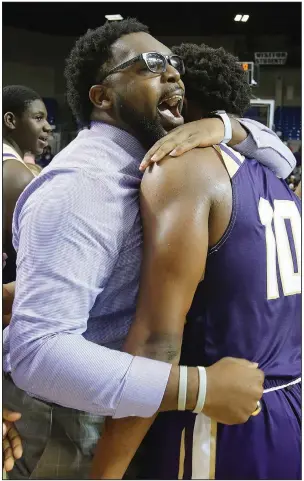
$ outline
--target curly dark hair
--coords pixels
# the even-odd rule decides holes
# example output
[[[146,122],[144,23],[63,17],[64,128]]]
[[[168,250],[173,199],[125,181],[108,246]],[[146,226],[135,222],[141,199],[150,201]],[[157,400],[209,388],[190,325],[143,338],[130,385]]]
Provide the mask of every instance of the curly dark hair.
[[[89,125],[92,108],[92,104],[89,98],[89,91],[92,85],[96,82],[98,77],[102,72],[103,67],[107,62],[111,60],[111,47],[113,43],[123,36],[131,33],[144,32],[148,33],[148,27],[147,27],[132,17],[124,20],[116,22],[107,22],[100,27],[93,30],[88,30],[86,34],[79,38],[66,61],[65,76],[67,83],[67,97],[68,103],[78,123],[84,126]]]
[[[2,110],[3,114],[9,112],[13,113],[20,118],[27,108],[29,104],[36,100],[42,100],[40,95],[32,89],[22,85],[10,85],[3,88],[2,97]]]
[[[186,89],[186,97],[190,100],[199,102],[206,116],[213,111],[218,110],[223,110],[241,117],[250,105],[251,89],[246,79],[245,73],[237,62],[238,58],[229,53],[223,48],[214,49],[204,44],[198,45],[188,43],[172,47],[173,52],[183,58],[186,72],[183,78]]]

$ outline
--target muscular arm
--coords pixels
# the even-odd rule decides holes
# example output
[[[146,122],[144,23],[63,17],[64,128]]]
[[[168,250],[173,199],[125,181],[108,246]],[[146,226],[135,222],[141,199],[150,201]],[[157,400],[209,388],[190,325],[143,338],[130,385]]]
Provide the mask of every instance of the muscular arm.
[[[3,243],[4,247],[11,243],[12,237],[12,222],[13,214],[17,200],[25,188],[34,178],[33,174],[19,161],[12,159],[8,159],[3,164]]]
[[[141,209],[144,231],[144,250],[140,290],[135,320],[128,335],[124,348],[127,352],[178,364],[186,315],[190,307],[197,286],[204,272],[208,245],[208,222],[210,206],[209,183],[208,175],[202,175],[202,157],[212,158],[215,154],[212,148],[199,152],[195,150],[183,155],[177,163],[164,161],[161,166],[155,165],[151,173],[146,173],[142,182],[141,197]],[[98,479],[121,478],[156,416],[147,419],[133,418],[118,420],[107,419],[105,430],[97,448],[93,466],[92,477]]]

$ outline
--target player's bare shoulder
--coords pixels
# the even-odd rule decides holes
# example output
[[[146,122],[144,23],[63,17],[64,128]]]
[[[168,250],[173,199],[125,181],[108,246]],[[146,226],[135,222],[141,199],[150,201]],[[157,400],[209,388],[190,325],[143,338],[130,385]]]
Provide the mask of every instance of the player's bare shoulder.
[[[3,164],[3,179],[11,189],[12,186],[24,186],[23,188],[33,180],[34,176],[30,169],[25,165],[21,162],[15,159],[11,158],[4,161]]]
[[[211,147],[205,148],[197,148],[185,153],[178,158],[166,157],[160,162],[147,169],[143,177],[141,188],[141,192],[147,195],[159,195],[162,191],[166,192],[166,196],[170,195],[175,196],[182,193],[189,195],[209,196],[214,197],[222,186],[226,186],[230,188],[230,180],[221,158],[217,151]]]

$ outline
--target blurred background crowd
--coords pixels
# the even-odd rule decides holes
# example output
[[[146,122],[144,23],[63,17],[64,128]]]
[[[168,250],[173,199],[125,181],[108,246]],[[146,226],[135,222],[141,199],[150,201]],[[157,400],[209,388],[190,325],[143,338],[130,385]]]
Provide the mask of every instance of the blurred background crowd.
[[[38,164],[42,168],[48,165],[54,156],[76,136],[78,129],[68,108],[65,97],[64,62],[76,38],[90,28],[94,28],[102,24],[106,18],[116,20],[120,18],[134,17],[148,25],[153,35],[167,46],[178,45],[184,42],[203,43],[216,48],[221,46],[238,57],[252,87],[252,104],[245,116],[261,122],[273,129],[285,144],[292,150],[297,160],[297,168],[287,180],[291,189],[295,189],[301,177],[302,150],[301,145],[301,2],[287,2],[205,3],[136,3],[128,2],[66,3],[22,2],[22,3],[3,3],[3,85],[22,84],[34,89],[42,96],[48,112],[48,120],[52,127],[52,134],[42,155],[36,158],[29,152],[26,157],[26,162]]]

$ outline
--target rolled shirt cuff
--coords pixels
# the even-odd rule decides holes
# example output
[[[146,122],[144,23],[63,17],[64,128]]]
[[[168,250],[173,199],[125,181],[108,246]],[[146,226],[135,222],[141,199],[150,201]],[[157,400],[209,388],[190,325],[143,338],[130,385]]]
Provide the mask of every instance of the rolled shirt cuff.
[[[241,119],[237,119],[241,125],[247,129],[248,133],[247,138],[238,144],[234,145],[233,148],[238,152],[248,158],[254,158],[257,150],[262,147],[263,147],[260,143],[260,139],[259,134],[261,133],[261,129],[252,124]]]
[[[166,388],[172,366],[171,364],[166,363],[141,357],[135,356],[130,367],[123,392],[113,418],[120,418],[132,416],[136,416],[145,418],[153,416],[158,410],[161,404]]]

